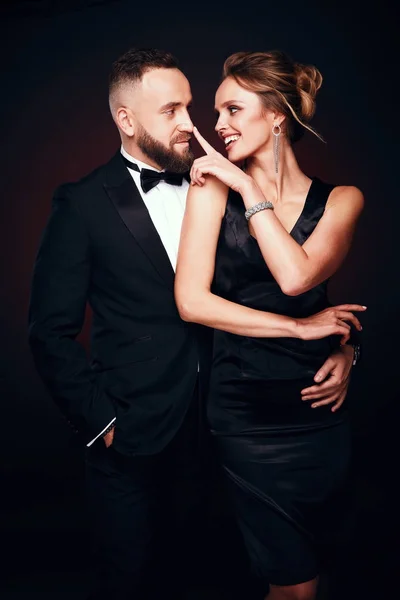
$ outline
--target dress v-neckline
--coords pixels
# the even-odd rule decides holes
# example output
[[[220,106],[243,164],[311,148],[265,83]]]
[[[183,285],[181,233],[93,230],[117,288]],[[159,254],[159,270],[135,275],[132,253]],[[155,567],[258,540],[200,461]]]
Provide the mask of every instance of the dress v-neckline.
[[[303,217],[310,198],[311,196],[311,191],[313,187],[316,178],[312,176],[311,181],[311,183],[308,190],[304,203],[303,207],[298,217],[293,226],[289,232],[290,235],[292,236],[295,230],[301,221],[302,217]]]
[[[290,231],[288,232],[292,237],[294,232],[300,223],[305,212],[311,196],[311,192],[314,184],[316,180],[316,176],[311,178],[311,183],[308,190],[303,206],[303,207],[298,217]],[[249,234],[251,238],[257,242],[257,238],[251,234],[250,229],[249,230]]]

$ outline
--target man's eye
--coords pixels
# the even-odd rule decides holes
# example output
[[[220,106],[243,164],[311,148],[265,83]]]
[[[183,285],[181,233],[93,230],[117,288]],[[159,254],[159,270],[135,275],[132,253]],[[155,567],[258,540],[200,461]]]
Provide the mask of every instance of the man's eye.
[[[165,114],[169,115],[173,115],[175,112],[175,110],[174,109],[170,109],[172,110],[165,111]]]

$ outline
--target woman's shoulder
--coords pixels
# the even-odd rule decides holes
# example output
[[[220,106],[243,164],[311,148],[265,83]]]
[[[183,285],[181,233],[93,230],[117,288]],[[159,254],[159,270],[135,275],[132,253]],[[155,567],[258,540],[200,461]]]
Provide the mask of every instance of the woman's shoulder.
[[[221,197],[227,198],[230,188],[216,177],[208,174],[203,176],[205,181],[202,185],[194,184],[190,183],[189,190],[196,190],[197,194],[208,196],[211,191]]]
[[[349,208],[352,207],[356,211],[362,211],[364,204],[364,195],[360,188],[353,185],[337,185],[333,187],[327,201],[327,208],[331,208],[335,206],[339,206],[341,207],[345,206]]]
[[[217,178],[210,175],[206,175],[204,185],[190,184],[187,199],[187,205],[194,207],[198,206],[198,210],[203,210],[208,206],[217,210],[223,215],[226,207],[229,190],[230,188],[228,187]]]

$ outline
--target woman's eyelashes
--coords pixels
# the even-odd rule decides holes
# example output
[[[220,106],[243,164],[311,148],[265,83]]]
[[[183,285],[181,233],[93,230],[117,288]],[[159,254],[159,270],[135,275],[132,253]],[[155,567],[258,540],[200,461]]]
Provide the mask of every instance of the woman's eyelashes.
[[[227,109],[225,109],[228,113],[230,117],[240,110],[240,108],[236,106],[232,105],[225,108]],[[220,113],[217,111],[215,111],[216,117],[217,122],[220,117]]]

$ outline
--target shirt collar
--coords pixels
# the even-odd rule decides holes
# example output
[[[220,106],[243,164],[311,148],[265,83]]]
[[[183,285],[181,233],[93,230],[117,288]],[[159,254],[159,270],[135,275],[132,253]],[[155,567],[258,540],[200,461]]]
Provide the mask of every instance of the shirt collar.
[[[136,158],[131,155],[124,149],[122,145],[121,146],[121,154],[126,158],[132,162],[136,163],[141,171],[144,168],[152,170],[159,172],[163,171],[164,169],[160,170],[156,169],[152,166],[151,166]]]

